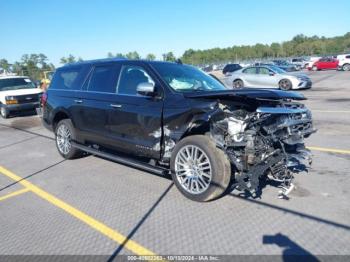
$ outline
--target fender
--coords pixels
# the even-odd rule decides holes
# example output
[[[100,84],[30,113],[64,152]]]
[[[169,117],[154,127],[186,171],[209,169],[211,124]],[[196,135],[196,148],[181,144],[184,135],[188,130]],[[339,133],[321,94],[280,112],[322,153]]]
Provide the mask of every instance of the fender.
[[[62,107],[58,107],[54,109],[50,114],[50,123],[53,127],[53,123],[54,119],[58,113],[63,113],[67,115],[68,117],[72,122],[74,127],[76,128],[75,120],[74,119],[72,115],[66,108]]]

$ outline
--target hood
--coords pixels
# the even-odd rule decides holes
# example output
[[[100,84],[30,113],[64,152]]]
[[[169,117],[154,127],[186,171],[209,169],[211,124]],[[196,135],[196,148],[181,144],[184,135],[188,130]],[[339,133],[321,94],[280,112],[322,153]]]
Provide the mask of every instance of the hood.
[[[310,77],[306,74],[299,71],[295,71],[297,72],[286,72],[285,75],[287,75],[303,78],[308,78]]]
[[[203,91],[186,93],[184,93],[184,96],[190,98],[222,98],[220,99],[228,98],[231,96],[238,96],[250,98],[255,99],[265,99],[278,100],[282,99],[303,100],[307,100],[302,94],[295,92],[277,90],[269,89],[258,89],[254,88],[254,89],[245,88],[243,89],[232,90],[208,91],[207,92]]]
[[[37,94],[42,93],[42,90],[38,88],[29,88],[27,89],[20,89],[14,90],[0,91],[0,95],[4,97],[5,96],[17,96],[22,95]]]

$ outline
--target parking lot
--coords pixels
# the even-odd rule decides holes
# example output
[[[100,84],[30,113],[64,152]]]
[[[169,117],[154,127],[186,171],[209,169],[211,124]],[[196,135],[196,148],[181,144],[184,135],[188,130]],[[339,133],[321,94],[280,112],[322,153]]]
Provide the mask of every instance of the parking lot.
[[[278,188],[270,184],[264,186],[261,198],[244,197],[236,190],[218,200],[208,203],[198,203],[185,199],[178,191],[168,177],[161,177],[96,157],[90,156],[75,160],[63,160],[57,152],[52,134],[43,127],[39,116],[25,115],[0,120],[0,255],[22,254],[41,255],[104,255],[111,258],[121,254],[134,255],[148,254],[163,255],[272,255],[295,254],[330,255],[350,255],[350,72],[323,71],[308,73],[314,82],[313,89],[302,91],[309,100],[305,102],[312,110],[317,132],[306,141],[314,155],[313,166],[309,173],[299,175],[295,181],[296,187],[289,200],[277,199]]]

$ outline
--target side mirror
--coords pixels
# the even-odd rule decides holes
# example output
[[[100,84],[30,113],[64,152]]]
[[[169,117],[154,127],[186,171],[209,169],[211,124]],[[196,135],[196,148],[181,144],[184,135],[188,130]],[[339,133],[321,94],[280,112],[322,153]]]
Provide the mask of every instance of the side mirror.
[[[147,82],[143,82],[139,84],[138,85],[136,90],[138,94],[145,96],[154,96],[155,92],[155,88],[154,84]]]
[[[269,72],[269,76],[274,76],[276,74],[273,72]]]

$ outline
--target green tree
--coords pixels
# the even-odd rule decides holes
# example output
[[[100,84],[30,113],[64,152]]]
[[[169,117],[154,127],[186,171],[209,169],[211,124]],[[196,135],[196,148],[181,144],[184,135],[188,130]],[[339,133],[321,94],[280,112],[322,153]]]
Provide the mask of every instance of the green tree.
[[[167,61],[174,62],[176,61],[176,57],[174,56],[173,52],[169,52],[167,53],[166,53],[162,55],[163,57],[163,61]]]
[[[156,56],[153,54],[151,53],[146,56],[146,60],[148,60],[152,61],[156,59]]]
[[[75,58],[76,57],[70,54],[68,57],[63,57],[60,59],[60,63],[63,64],[72,63],[77,62],[77,59]]]
[[[10,69],[10,65],[8,61],[5,59],[0,59],[0,68],[1,68],[7,71]]]
[[[141,59],[141,56],[135,51],[131,52],[130,52],[125,55],[127,57],[125,58],[132,59],[137,59],[135,60],[140,59]]]

